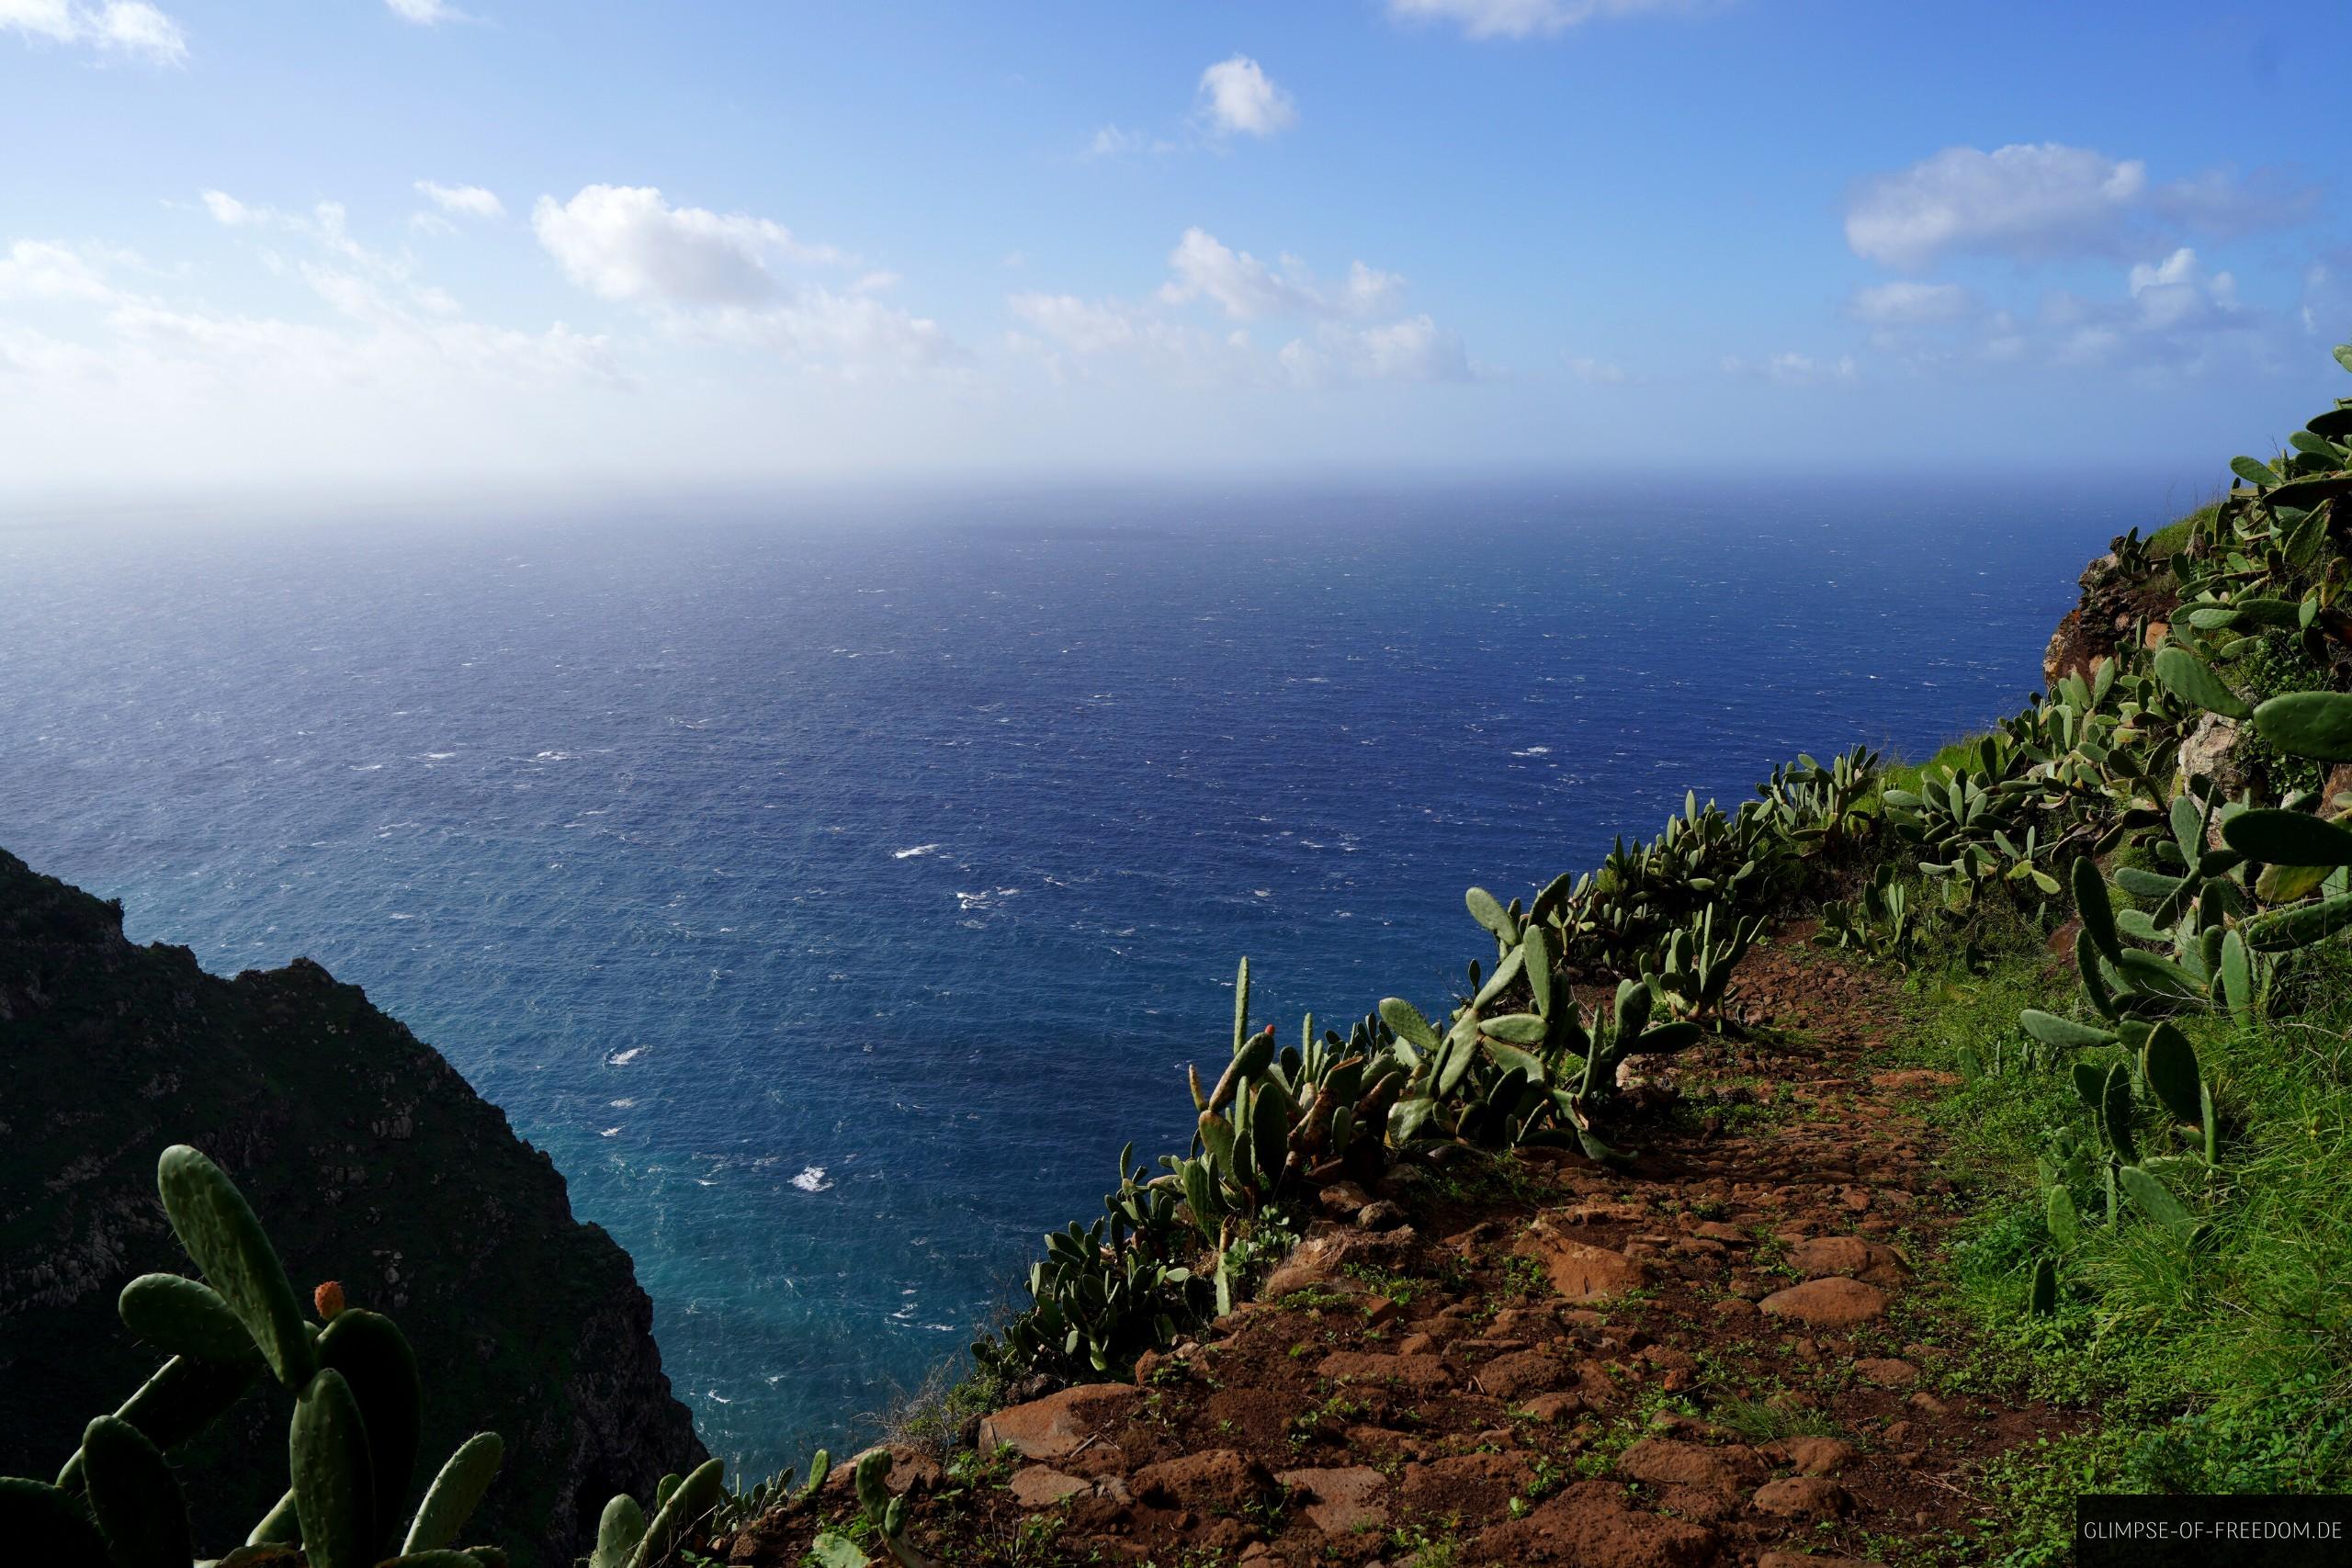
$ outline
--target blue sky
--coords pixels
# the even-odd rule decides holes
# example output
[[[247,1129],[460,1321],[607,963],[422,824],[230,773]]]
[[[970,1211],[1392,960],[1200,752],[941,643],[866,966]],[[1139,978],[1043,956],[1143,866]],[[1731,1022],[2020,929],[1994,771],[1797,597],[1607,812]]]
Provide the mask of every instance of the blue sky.
[[[2331,5],[1898,5],[1881,0],[1311,0],[1274,4],[623,4],[616,0],[0,0],[0,493],[74,497],[196,489],[736,484],[796,478],[1142,473],[2132,468],[2197,476],[2278,439],[2346,384],[2325,350],[2352,334],[2352,229],[2326,153],[2343,130]]]

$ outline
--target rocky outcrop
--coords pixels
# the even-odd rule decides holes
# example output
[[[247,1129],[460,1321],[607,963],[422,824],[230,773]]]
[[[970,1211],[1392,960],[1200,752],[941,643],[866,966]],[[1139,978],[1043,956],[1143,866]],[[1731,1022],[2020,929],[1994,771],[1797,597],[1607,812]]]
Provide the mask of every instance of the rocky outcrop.
[[[2152,647],[2179,601],[2172,572],[2160,562],[2137,571],[2126,570],[2114,550],[2093,560],[2079,577],[2080,603],[2064,617],[2050,640],[2043,660],[2044,683],[2052,688],[2069,673],[2089,677],[2097,666],[2133,638]]]
[[[592,1544],[597,1512],[615,1490],[648,1496],[659,1476],[704,1458],[686,1409],[672,1397],[630,1260],[602,1229],[573,1219],[563,1178],[434,1050],[311,962],[226,980],[202,972],[187,948],[134,946],[122,936],[121,910],[0,854],[0,1473],[53,1475],[92,1416],[115,1407],[157,1363],[115,1320],[116,1293],[136,1273],[190,1269],[159,1212],[153,1176],[157,1155],[175,1141],[197,1145],[230,1171],[264,1219],[300,1290],[339,1280],[351,1303],[390,1312],[412,1340],[425,1374],[425,1466],[479,1428],[503,1434],[507,1461],[478,1518],[481,1538],[505,1546],[517,1562],[566,1563]],[[273,1387],[254,1394],[180,1461],[202,1543],[236,1543],[284,1490],[286,1396]]]

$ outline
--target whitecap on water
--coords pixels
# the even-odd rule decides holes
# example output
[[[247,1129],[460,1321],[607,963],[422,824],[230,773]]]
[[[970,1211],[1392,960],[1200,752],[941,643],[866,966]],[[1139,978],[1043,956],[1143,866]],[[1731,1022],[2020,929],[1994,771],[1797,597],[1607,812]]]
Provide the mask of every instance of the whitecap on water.
[[[644,1053],[646,1047],[637,1046],[615,1054],[606,1058],[606,1065],[615,1066],[627,1066]]]
[[[835,1184],[826,1179],[826,1168],[812,1165],[806,1168],[798,1174],[790,1179],[790,1185],[799,1190],[813,1193],[825,1191]]]
[[[936,852],[941,847],[939,843],[933,842],[892,852],[892,858],[899,860],[918,857]]]
[[[622,1130],[622,1126],[617,1125],[602,1130],[600,1136],[608,1138],[617,1135]]]

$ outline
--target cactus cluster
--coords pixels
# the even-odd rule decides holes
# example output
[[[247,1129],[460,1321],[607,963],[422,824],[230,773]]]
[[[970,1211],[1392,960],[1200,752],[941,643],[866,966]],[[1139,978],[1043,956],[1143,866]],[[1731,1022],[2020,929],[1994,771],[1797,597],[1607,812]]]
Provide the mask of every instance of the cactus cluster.
[[[411,1510],[422,1416],[422,1386],[413,1353],[390,1318],[346,1303],[340,1284],[323,1284],[312,1294],[318,1320],[305,1317],[297,1293],[260,1222],[227,1174],[197,1149],[175,1145],[158,1161],[158,1190],[172,1228],[202,1278],[151,1273],[130,1281],[118,1301],[125,1328],[168,1359],[117,1411],[93,1419],[52,1484],[24,1478],[0,1478],[0,1534],[27,1562],[116,1564],[116,1568],[185,1568],[197,1558],[185,1496],[169,1459],[268,1377],[292,1393],[285,1495],[220,1562],[222,1568],[275,1564],[362,1568],[386,1561],[416,1568],[503,1568],[504,1555],[493,1547],[455,1545],[501,1464],[502,1447],[495,1434],[478,1434],[448,1459]]]
[[[1556,878],[1523,909],[1516,899],[1506,908],[1481,889],[1469,894],[1473,915],[1497,937],[1498,961],[1506,958],[1522,923],[1532,921],[1552,929],[1563,967],[1584,977],[1636,974],[1642,961],[1712,906],[1744,911],[1768,907],[1796,885],[1806,852],[1828,842],[1829,827],[1818,813],[1835,808],[1851,819],[1843,794],[1860,786],[1853,770],[1864,760],[1859,755],[1840,760],[1848,770],[1843,786],[1815,789],[1785,785],[1782,798],[1747,802],[1732,814],[1688,794],[1684,808],[1655,840],[1628,846],[1621,838],[1600,867],[1587,874]],[[1840,845],[1849,841],[1855,825],[1849,819],[1837,829]]]
[[[1908,972],[1923,934],[1922,913],[1891,862],[1879,866],[1871,882],[1849,900],[1832,900],[1824,906],[1820,925],[1812,938],[1814,945],[1856,952],[1870,959]]]
[[[2186,775],[2165,809],[2156,810],[2158,746],[2192,723],[2249,729],[2279,756],[2326,764],[2352,761],[2352,694],[2312,690],[2251,700],[2231,669],[2265,642],[2285,638],[2317,667],[2340,673],[2352,622],[2337,606],[2344,558],[2335,547],[2337,513],[2352,488],[2352,400],[2337,400],[2269,463],[2241,457],[2231,465],[2239,481],[2171,561],[2184,598],[2139,668],[2116,676],[2117,660],[2101,669],[2102,682],[2132,689],[2132,713],[2113,733],[2106,765],[2133,786],[2091,849],[2131,848],[2139,863],[2117,865],[2111,885],[2087,853],[2069,868],[2080,931],[2075,953],[2087,1022],[2030,1009],[2019,1019],[2025,1032],[2070,1066],[2091,1135],[2056,1128],[2042,1172],[2049,1186],[2048,1229],[2058,1256],[2041,1259],[2028,1303],[2037,1313],[2055,1310],[2055,1268],[2086,1234],[2075,1194],[2087,1187],[2102,1194],[2107,1224],[2141,1223],[2188,1252],[2204,1234],[2190,1201],[2217,1188],[2228,1129],[2193,1045],[2176,1020],[2211,1013],[2250,1027],[2267,1009],[2275,966],[2288,955],[2352,930],[2352,829],[2335,814],[2342,803],[2295,791],[2259,806],[2245,780]],[[2335,353],[2352,370],[2352,345]]]
[[[881,1540],[891,1559],[902,1568],[933,1568],[933,1561],[905,1539],[907,1496],[889,1493],[887,1484],[892,1457],[878,1448],[860,1457],[853,1474],[860,1513]],[[875,1561],[848,1536],[828,1530],[817,1536],[809,1552],[820,1568],[866,1568]]]
[[[1807,754],[1776,768],[1758,791],[1772,820],[1803,857],[1839,859],[1873,840],[1882,824],[1883,808],[1878,784],[1883,760],[1877,751],[1860,744],[1825,766]]]

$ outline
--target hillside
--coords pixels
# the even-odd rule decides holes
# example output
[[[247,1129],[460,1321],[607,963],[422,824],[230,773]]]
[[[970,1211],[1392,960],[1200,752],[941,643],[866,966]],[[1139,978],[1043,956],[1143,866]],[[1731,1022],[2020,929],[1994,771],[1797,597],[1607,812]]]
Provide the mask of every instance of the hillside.
[[[1048,1237],[1022,1313],[976,1349],[976,1374],[861,1463],[858,1482],[789,1500],[708,1544],[740,1562],[1064,1563],[1577,1563],[1588,1568],[2070,1562],[2075,1495],[2352,1492],[2352,1221],[2340,1179],[2352,1122],[2352,616],[2341,608],[2352,491],[2352,399],[2345,399],[2267,461],[2241,457],[2224,498],[2143,540],[2134,529],[2086,570],[2029,708],[1916,764],[1855,751],[1781,768],[1734,810],[1691,798],[1660,835],[1521,898],[1467,892],[1479,945],[1442,1017],[1390,997],[1344,1030],[1256,1031],[1243,964],[1229,1057],[1194,1071],[1192,1147],[1144,1165],[1129,1150],[1102,1216]]]
[[[119,909],[0,853],[0,1472],[51,1477],[75,1450],[86,1420],[120,1404],[160,1359],[122,1332],[115,1296],[137,1273],[188,1270],[156,1199],[156,1156],[173,1143],[197,1144],[229,1170],[264,1218],[299,1290],[338,1280],[352,1303],[395,1314],[426,1371],[424,1450],[437,1456],[485,1426],[503,1433],[508,1460],[481,1514],[487,1538],[515,1544],[515,1562],[566,1562],[590,1541],[605,1498],[702,1459],[687,1411],[672,1397],[629,1259],[601,1229],[572,1219],[563,1178],[431,1048],[312,963],[222,979],[202,972],[187,949],[129,943]],[[289,1396],[266,1385],[182,1458],[200,1540],[241,1540],[285,1489],[282,1456]]]

